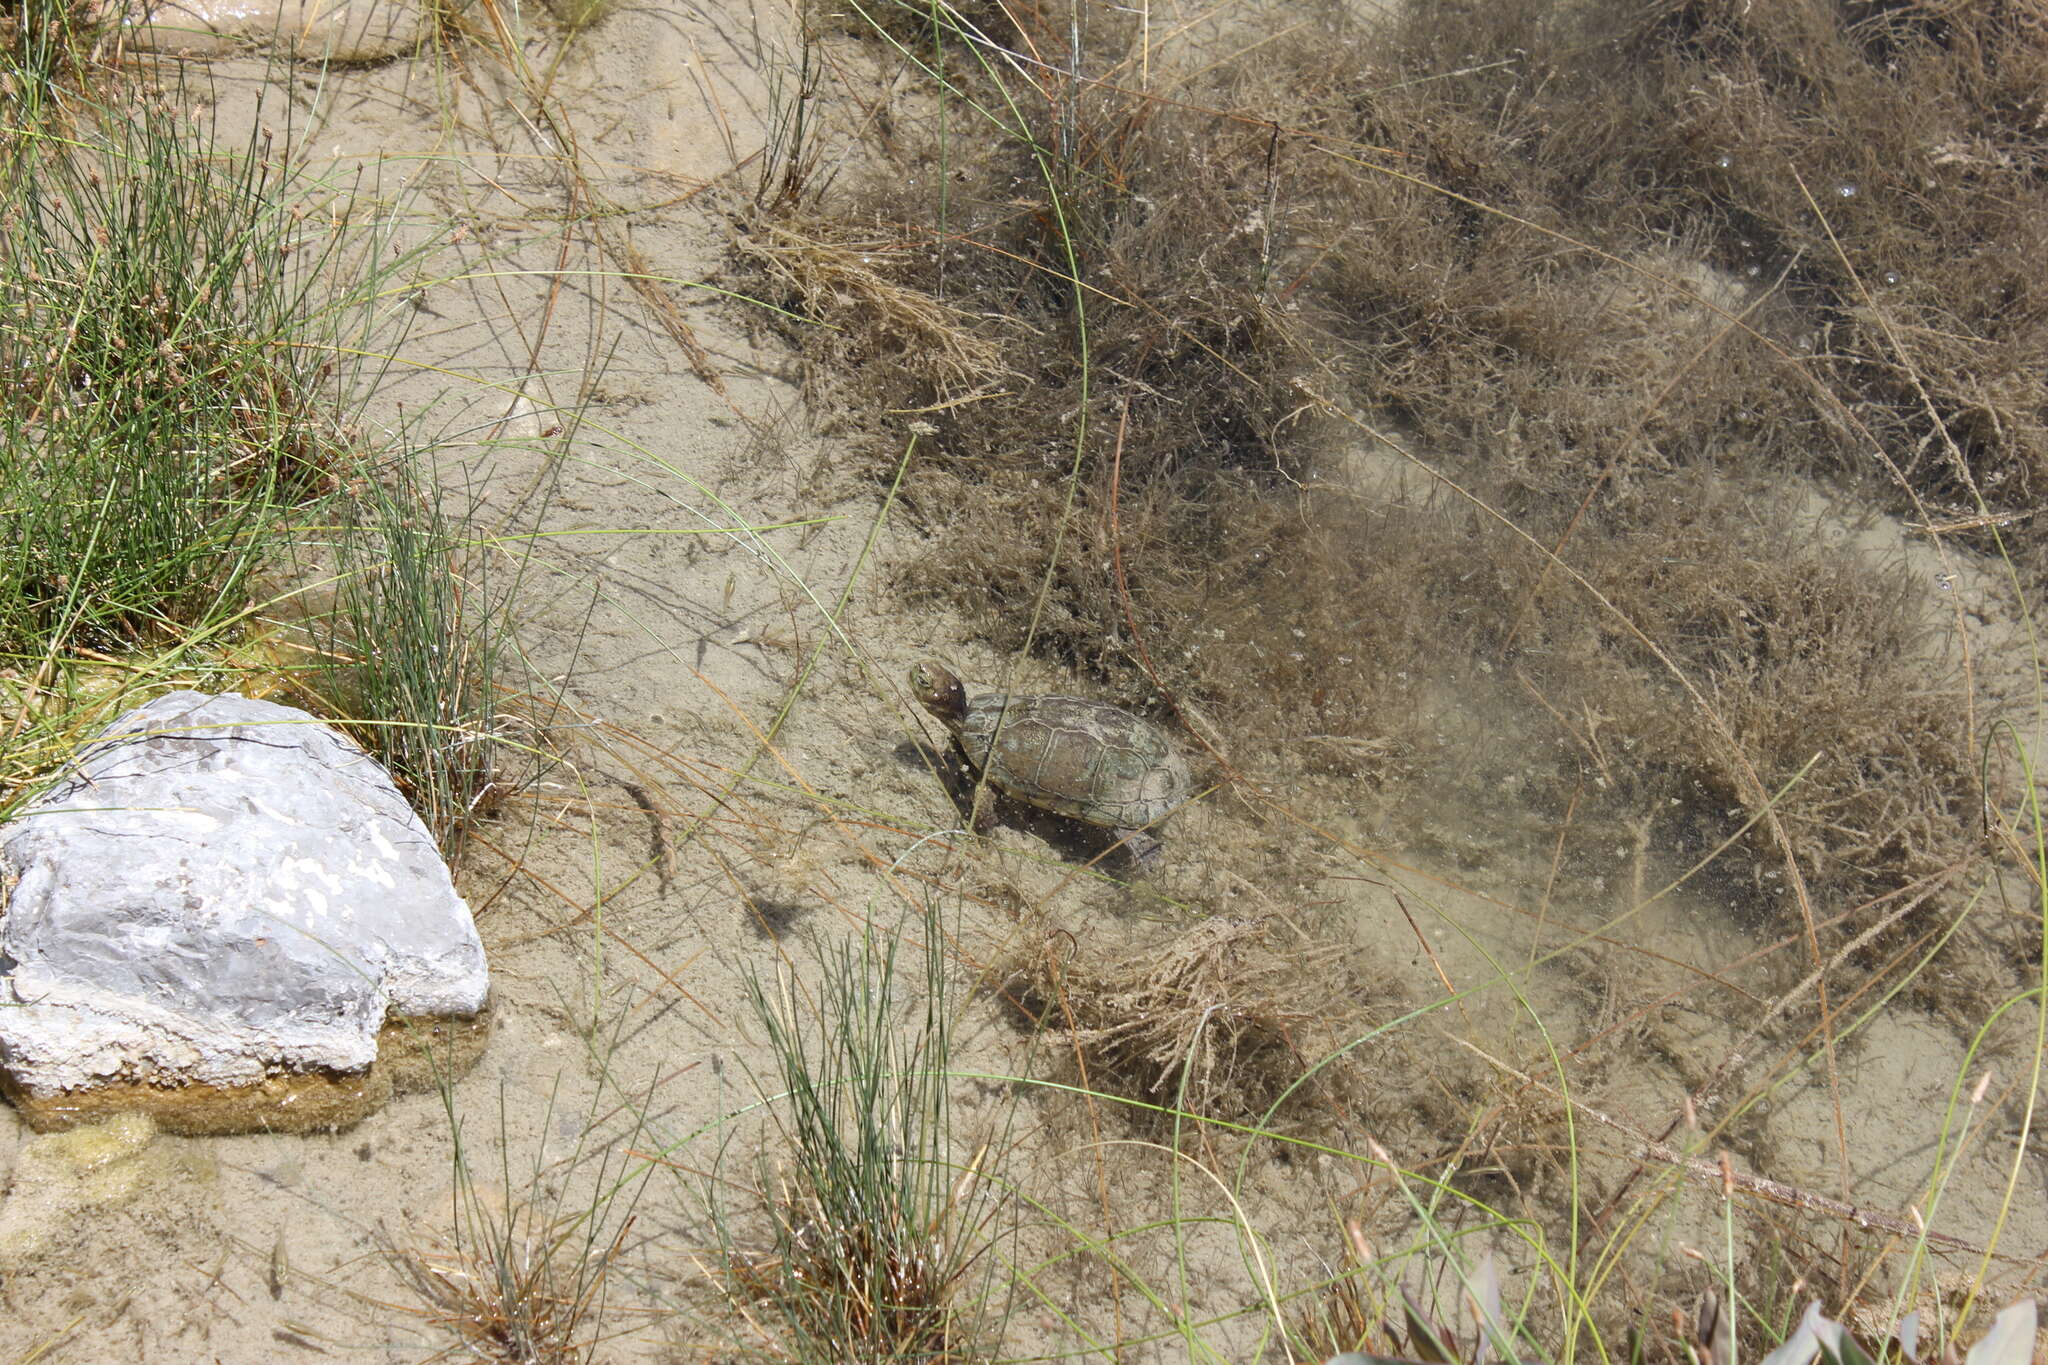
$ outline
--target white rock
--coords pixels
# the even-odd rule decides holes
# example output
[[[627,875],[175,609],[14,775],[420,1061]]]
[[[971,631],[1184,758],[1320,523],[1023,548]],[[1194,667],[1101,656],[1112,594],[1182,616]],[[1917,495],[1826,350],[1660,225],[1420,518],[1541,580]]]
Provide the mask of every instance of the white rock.
[[[377,1032],[388,1017],[473,1015],[485,1005],[489,981],[481,941],[432,838],[379,765],[339,733],[297,709],[262,701],[186,691],[168,694],[117,718],[40,799],[0,831],[0,872],[11,885],[0,936],[0,1060],[13,1084],[38,1097],[116,1081],[238,1087],[289,1070],[361,1071],[375,1058]]]

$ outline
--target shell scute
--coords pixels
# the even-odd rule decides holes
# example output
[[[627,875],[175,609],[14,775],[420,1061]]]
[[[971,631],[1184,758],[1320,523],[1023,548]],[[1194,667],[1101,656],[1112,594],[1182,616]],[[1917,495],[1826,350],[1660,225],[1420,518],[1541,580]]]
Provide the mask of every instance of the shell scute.
[[[956,733],[971,762],[987,772],[990,781],[1011,797],[1087,823],[1133,830],[1158,823],[1186,798],[1190,785],[1186,764],[1165,735],[1147,721],[1106,703],[1059,695],[1008,698],[988,694],[971,700]]]

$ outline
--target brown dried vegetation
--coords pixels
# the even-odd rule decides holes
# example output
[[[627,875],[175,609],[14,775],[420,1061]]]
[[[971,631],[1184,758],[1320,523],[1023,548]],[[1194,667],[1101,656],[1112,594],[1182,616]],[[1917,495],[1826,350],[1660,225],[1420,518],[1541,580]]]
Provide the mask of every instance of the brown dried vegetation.
[[[1272,914],[1249,918],[1216,916],[1113,962],[1070,935],[1057,934],[1006,969],[1001,993],[1031,1027],[1042,1028],[1055,1054],[1071,1061],[1082,1086],[1154,1106],[1163,1124],[1172,1111],[1229,1122],[1273,1121],[1276,1107],[1288,1106],[1278,1121],[1288,1123],[1319,1107],[1341,1108],[1357,1091],[1356,1060],[1346,1055],[1319,1066],[1332,1050],[1369,1032],[1358,979],[1346,972],[1339,948],[1304,942],[1299,926]]]
[[[853,361],[863,407],[930,423],[906,509],[935,539],[899,586],[969,612],[996,648],[1049,654],[1125,701],[1160,695],[1211,717],[1245,761],[1380,780],[1458,781],[1401,760],[1425,740],[1424,699],[1480,669],[1528,685],[1559,717],[1600,716],[1625,743],[1594,745],[1587,727],[1560,723],[1552,759],[1532,754],[1559,807],[1596,772],[1613,814],[1674,799],[1702,849],[1754,822],[1737,867],[1759,881],[1789,854],[1821,893],[1869,897],[1974,856],[1980,803],[1970,676],[1934,651],[1930,591],[1893,565],[1820,548],[1771,489],[1789,478],[1835,482],[1924,523],[2026,511],[2048,454],[2048,240],[2048,23],[2013,5],[1669,0],[1653,5],[1444,0],[1388,33],[1363,34],[1338,6],[1295,6],[1241,58],[1141,70],[1128,25],[1086,4],[1077,30],[1023,5],[996,40],[1063,65],[1077,31],[1087,78],[1006,76],[1025,127],[998,132],[950,99],[942,139],[937,105],[901,102],[861,131],[872,173],[777,210],[787,252],[843,252],[847,240],[804,225],[822,213],[891,248],[861,255],[880,285],[833,295],[776,266],[782,299],[841,330],[799,333],[819,361]],[[1449,483],[1360,478],[1361,427],[1396,437]],[[986,70],[957,52],[942,68],[959,90],[999,109]],[[903,325],[886,291],[921,295],[945,342]],[[2040,553],[2023,517],[2000,543],[2031,574]],[[1001,355],[1003,383],[961,355]],[[1982,519],[1960,547],[1992,546]]]

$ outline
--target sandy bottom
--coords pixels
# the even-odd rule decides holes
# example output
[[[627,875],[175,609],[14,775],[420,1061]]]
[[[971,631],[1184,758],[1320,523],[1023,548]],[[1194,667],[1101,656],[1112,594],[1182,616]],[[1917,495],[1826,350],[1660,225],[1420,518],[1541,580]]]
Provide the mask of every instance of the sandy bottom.
[[[423,291],[389,303],[405,332],[378,414],[433,410],[459,438],[442,457],[443,485],[476,501],[479,524],[544,530],[527,572],[525,642],[537,673],[559,688],[558,736],[570,757],[486,835],[465,877],[493,963],[495,1030],[483,1059],[451,1092],[410,1095],[339,1134],[193,1139],[117,1131],[96,1147],[55,1148],[0,1112],[0,1162],[40,1229],[0,1286],[0,1356],[49,1362],[423,1358],[452,1341],[402,1265],[464,1269],[466,1210],[513,1218],[515,1242],[613,1189],[594,1240],[620,1249],[608,1283],[609,1360],[663,1359],[726,1330],[706,1279],[705,1173],[755,1182],[769,1060],[745,982],[815,982],[819,953],[869,922],[893,932],[929,905],[955,953],[954,1034],[960,1159],[988,1141],[1005,1178],[1076,1228],[1118,1234],[1117,1254],[1169,1303],[1242,1320],[1206,1329],[1227,1359],[1259,1351],[1260,1266],[1231,1225],[1227,1185],[1281,1277],[1300,1287],[1342,1256],[1345,1218],[1395,1247],[1415,1222],[1401,1188],[1356,1162],[1219,1137],[1186,1144],[1218,1177],[1172,1157],[1157,1126],[998,1077],[1063,1074],[978,975],[1058,938],[1098,960],[1167,951],[1210,915],[1273,916],[1342,949],[1369,1026],[1368,1090],[1341,1119],[1355,1151],[1374,1138],[1413,1171],[1459,1159],[1466,1189],[1505,1207],[1581,1208],[1643,1219],[1617,1275],[1648,1290],[1694,1273],[1685,1249],[1723,1245],[1719,1185],[1642,1150],[1698,1143],[1752,1183],[1732,1222],[1739,1247],[1877,1248],[1886,1224],[1804,1216],[1755,1182],[1900,1218],[1916,1203],[1948,1235],[1980,1246],[2004,1212],[2004,1247],[2048,1245],[2048,1194],[2034,1160],[2005,1208],[2025,1074],[2010,1055],[1967,1055],[1989,1002],[1895,1002],[1826,1049],[1776,1012],[1811,969],[1798,931],[1754,888],[1675,881],[1705,852],[1657,819],[1568,821],[1519,801],[1527,769],[1558,741],[1499,679],[1438,680],[1441,752],[1414,760],[1442,780],[1388,792],[1334,785],[1273,754],[1230,756],[1268,800],[1220,789],[1171,827],[1163,870],[1128,890],[1090,878],[1067,851],[1014,824],[974,846],[916,748],[941,738],[903,692],[904,668],[934,654],[986,684],[1003,671],[969,622],[906,614],[888,586],[921,543],[900,517],[884,521],[861,459],[796,385],[791,360],[741,307],[692,286],[722,269],[716,195],[751,187],[787,61],[781,5],[660,0],[614,13],[553,67],[551,93],[579,143],[588,187],[570,185],[514,82],[460,53],[315,74],[237,58],[211,67],[224,124],[290,117],[323,174],[394,205]],[[1146,1337],[1169,1321],[1098,1259],[1053,1260],[1075,1237],[1035,1212],[1009,1248],[1047,1297],[1017,1306],[1013,1351],[1079,1344]],[[567,458],[552,460],[539,436],[580,402],[588,409]],[[620,209],[565,248],[560,218],[571,201]],[[659,279],[660,308],[616,277],[636,257]],[[1166,1235],[1147,1226],[1177,1211],[1225,1218]],[[1511,1278],[1530,1268],[1526,1245],[1490,1238]],[[1172,1336],[1116,1358],[1182,1358]],[[1018,687],[1074,686],[1026,661]],[[1929,1174],[1955,1161],[1937,1202]]]

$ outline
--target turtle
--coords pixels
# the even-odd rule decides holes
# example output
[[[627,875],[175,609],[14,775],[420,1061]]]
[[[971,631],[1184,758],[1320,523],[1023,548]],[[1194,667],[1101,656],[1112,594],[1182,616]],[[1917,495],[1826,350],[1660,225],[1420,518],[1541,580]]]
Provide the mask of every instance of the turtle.
[[[1140,867],[1149,870],[1159,862],[1160,841],[1148,832],[1186,800],[1192,787],[1189,765],[1171,740],[1157,726],[1117,706],[1079,697],[1055,694],[1024,696],[985,694],[969,699],[960,679],[938,662],[927,660],[910,669],[909,684],[919,703],[947,728],[966,767],[1008,797],[1071,819],[1112,830]]]

